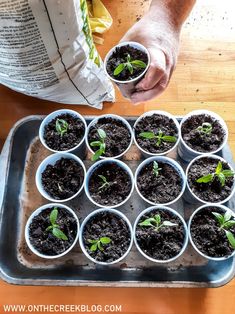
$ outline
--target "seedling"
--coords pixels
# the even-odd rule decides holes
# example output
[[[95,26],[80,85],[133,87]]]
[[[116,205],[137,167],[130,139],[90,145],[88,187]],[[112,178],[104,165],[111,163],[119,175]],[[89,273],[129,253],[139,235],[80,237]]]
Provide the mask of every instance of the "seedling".
[[[177,139],[175,136],[171,136],[165,135],[159,128],[158,134],[156,134],[153,132],[143,132],[139,134],[139,136],[148,139],[156,139],[156,146],[160,147],[159,146],[163,143],[161,142],[169,142],[174,143],[178,140]]]
[[[54,207],[50,214],[50,217],[49,217],[51,225],[46,228],[46,231],[51,231],[54,236],[59,239],[66,240],[68,240],[67,236],[59,229],[59,225],[55,223],[57,222],[56,221],[58,216],[58,211],[57,207]]]
[[[61,137],[66,133],[67,133],[69,125],[65,120],[61,119],[57,119],[56,122],[56,130],[61,136]]]
[[[98,160],[101,155],[105,153],[106,143],[105,145],[105,140],[107,136],[105,131],[102,129],[97,129],[98,134],[100,139],[99,141],[94,141],[90,143],[90,146],[93,147],[99,147],[99,148],[92,157],[92,161],[94,161]]]
[[[127,54],[126,61],[127,62],[121,63],[115,68],[115,69],[113,73],[115,77],[116,76],[118,75],[125,69],[126,69],[131,73],[129,74],[133,74],[134,70],[134,69],[143,68],[143,69],[147,67],[146,63],[140,60],[132,60],[130,54]]]
[[[95,252],[98,248],[101,252],[102,251],[105,249],[102,247],[108,244],[112,241],[109,237],[102,237],[97,240],[90,240],[89,238],[88,242],[91,244],[92,244],[90,248],[90,251]]]
[[[235,249],[235,239],[234,235],[229,229],[235,226],[235,220],[230,218],[232,217],[232,214],[228,209],[223,216],[222,214],[216,212],[212,212],[213,216],[214,215],[220,226],[220,228],[219,229],[224,231],[229,242],[232,248]]]
[[[108,182],[106,177],[102,175],[98,175],[98,176],[102,181],[102,185],[97,189],[102,190],[110,185],[110,183]]]
[[[158,214],[153,217],[149,218],[138,224],[141,226],[146,227],[154,227],[155,231],[159,231],[162,227],[168,227],[177,226],[178,224],[170,222],[171,221],[163,221],[161,224],[161,216]]]
[[[210,136],[213,129],[212,124],[207,122],[203,122],[205,123],[201,123],[203,124],[196,129],[201,133],[199,134],[203,135]]]
[[[161,168],[159,168],[159,166],[157,162],[155,160],[153,163],[153,174],[157,177],[159,175],[159,171],[163,169]]]
[[[210,173],[204,176],[203,176],[196,180],[197,183],[208,183],[213,182],[213,180],[217,177],[219,180],[222,187],[224,186],[227,178],[234,176],[235,173],[232,170],[228,169],[223,170],[223,166],[221,161],[219,161],[217,166],[216,169],[215,173]]]

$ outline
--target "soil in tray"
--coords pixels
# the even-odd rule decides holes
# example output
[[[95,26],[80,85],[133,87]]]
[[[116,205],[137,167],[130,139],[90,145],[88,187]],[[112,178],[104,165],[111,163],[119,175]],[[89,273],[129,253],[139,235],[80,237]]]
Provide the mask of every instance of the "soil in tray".
[[[101,212],[96,215],[90,219],[87,223],[84,228],[83,235],[83,239],[85,247],[89,255],[97,261],[109,263],[118,259],[124,255],[128,249],[131,241],[131,235],[127,223],[120,217],[115,214],[108,212]],[[102,245],[101,250],[98,247],[96,251],[91,251],[91,244],[89,240],[98,240],[103,237],[107,237],[111,240],[110,243]]]
[[[57,200],[67,199],[76,194],[81,187],[84,179],[84,171],[82,167],[79,163],[72,159],[65,158],[61,158],[53,165],[47,165],[46,169],[42,172],[42,184],[46,192],[52,197]]]
[[[138,60],[142,61],[147,65],[148,61],[148,57],[146,53],[129,45],[125,45],[127,46],[117,47],[116,49],[110,57],[107,62],[106,68],[109,75],[116,80],[125,81],[131,80],[139,76],[144,72],[145,68],[138,68],[134,66],[132,75],[131,72],[127,69],[129,68],[126,68],[119,74],[115,76],[114,71],[120,63],[121,64],[126,63],[128,54],[130,55],[132,61],[134,60]]]
[[[53,208],[48,208],[42,211],[41,213],[34,217],[29,227],[29,238],[30,242],[35,249],[40,253],[46,255],[52,256],[60,254],[67,250],[73,243],[76,237],[77,231],[77,224],[75,219],[72,214],[63,208],[57,207],[58,211],[58,216],[56,222],[59,226],[59,229],[67,236],[68,240],[59,239],[53,235],[51,231],[46,231],[47,227],[51,225],[50,220],[50,214]]]
[[[52,149],[58,151],[63,151],[68,150],[78,145],[81,141],[84,135],[85,131],[85,127],[83,122],[79,118],[74,115],[69,114],[65,113],[67,114],[62,114],[57,117],[51,121],[45,126],[44,135],[44,139],[47,145]],[[56,129],[56,123],[57,119],[65,120],[68,124],[67,132],[65,132],[61,137],[61,135]]]
[[[153,153],[163,153],[167,151],[172,148],[175,144],[175,142],[170,142],[162,141],[158,147],[157,143],[157,139],[147,139],[140,136],[140,133],[145,132],[152,132],[156,135],[158,135],[160,130],[162,131],[164,135],[171,136],[178,138],[178,131],[177,127],[172,119],[162,115],[156,114],[152,114],[154,115],[144,117],[138,122],[135,128],[135,137],[137,142],[142,149],[148,152]]]
[[[231,247],[227,238],[224,230],[220,230],[220,226],[212,212],[216,212],[224,215],[224,211],[216,207],[211,206],[203,209],[195,215],[192,221],[191,226],[191,236],[194,243],[199,250],[206,255],[212,257],[225,257],[230,255],[235,250]],[[235,227],[228,229],[235,235]]]
[[[104,163],[95,170],[92,174],[89,181],[89,191],[92,198],[95,202],[101,205],[107,206],[111,206],[119,204],[127,198],[130,193],[132,185],[130,177],[128,173],[122,168],[115,163]],[[104,184],[104,182],[100,176],[106,177],[107,183],[108,184]]]
[[[151,162],[143,167],[139,173],[137,180],[137,185],[140,192],[145,198],[152,202],[156,204],[164,204],[172,201],[178,197],[181,192],[182,188],[182,180],[179,174],[175,168],[169,164],[160,162],[158,162],[158,166],[160,169],[158,175],[154,174],[153,168],[155,163]]]
[[[183,246],[184,242],[185,234],[183,225],[181,221],[178,217],[167,211],[161,210],[154,210],[148,213],[147,213],[141,217],[137,225],[136,230],[136,239],[138,244],[141,249],[146,255],[151,257],[157,260],[167,260],[179,254]],[[161,218],[161,223],[164,221],[169,221],[178,225],[176,226],[164,226],[157,230],[152,226],[141,226],[138,224],[149,218],[153,218],[154,216],[159,214]]]
[[[100,140],[97,129],[101,129],[105,131],[106,135],[105,142],[106,147],[105,152],[102,156],[108,157],[112,157],[117,156],[124,152],[128,147],[130,143],[131,139],[131,135],[129,130],[126,126],[122,121],[107,117],[108,118],[104,117],[99,119],[95,125],[91,127],[88,135],[88,139],[89,143]],[[94,152],[100,148],[95,146],[91,148]]]
[[[217,165],[219,160],[205,157],[195,161],[191,166],[188,173],[188,183],[192,191],[196,196],[205,201],[210,202],[219,202],[224,200],[231,194],[233,187],[234,181],[234,177],[227,177],[223,188],[217,176],[214,176],[214,178],[211,182],[207,183],[199,183],[195,181],[200,178],[209,174],[215,173]],[[223,170],[230,169],[229,164],[222,162]]]
[[[219,121],[213,118],[209,115],[203,114],[192,116],[185,121],[182,126],[181,130],[183,139],[188,146],[196,151],[205,153],[206,152],[211,152],[216,150],[220,147],[224,140],[225,134],[224,130]],[[207,135],[202,133],[197,129],[204,123],[209,123],[212,125],[212,129],[211,133]]]

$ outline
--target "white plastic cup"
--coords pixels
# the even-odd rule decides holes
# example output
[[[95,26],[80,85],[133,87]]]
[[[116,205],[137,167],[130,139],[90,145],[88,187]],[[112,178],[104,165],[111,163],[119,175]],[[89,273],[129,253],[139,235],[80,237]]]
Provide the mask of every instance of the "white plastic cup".
[[[86,177],[84,189],[85,189],[85,193],[87,197],[95,206],[105,208],[111,208],[109,207],[115,208],[119,207],[123,205],[128,201],[132,194],[134,189],[134,177],[132,172],[130,168],[123,162],[119,160],[112,158],[108,158],[99,161],[95,163],[88,169]],[[89,184],[91,176],[97,169],[103,165],[110,163],[115,163],[121,168],[125,171],[127,172],[131,181],[131,189],[129,195],[121,203],[114,205],[107,205],[107,206],[97,203],[92,197],[89,190]]]
[[[81,248],[84,254],[88,259],[97,264],[102,265],[109,265],[117,263],[124,259],[129,253],[132,247],[133,243],[133,233],[132,226],[128,218],[121,212],[115,209],[111,208],[100,208],[95,210],[87,216],[84,220],[81,225],[80,231],[79,242]],[[120,258],[109,263],[105,262],[101,262],[96,260],[90,256],[85,247],[83,239],[83,233],[85,225],[87,224],[90,219],[101,212],[108,212],[114,214],[124,220],[127,224],[130,232],[130,236],[131,240],[128,248],[126,252]]]
[[[210,207],[216,207],[223,210],[225,213],[227,210],[231,212],[232,216],[235,217],[233,211],[227,207],[222,205],[214,204],[210,204],[208,203],[207,205],[203,205],[196,209],[190,217],[188,224],[189,239],[191,244],[193,247],[200,255],[209,260],[218,261],[223,261],[235,255],[235,249],[232,254],[226,257],[211,257],[206,255],[199,250],[195,244],[192,238],[191,233],[191,229],[192,221],[195,215],[200,211],[205,208]]]
[[[162,264],[164,263],[168,263],[173,261],[180,257],[182,255],[186,248],[188,243],[188,230],[187,225],[185,221],[181,215],[178,212],[171,208],[164,206],[153,206],[146,209],[139,214],[136,219],[133,228],[134,238],[134,242],[139,252],[147,259],[153,262]],[[185,233],[185,236],[184,243],[180,252],[175,256],[169,259],[165,260],[158,260],[146,255],[140,247],[136,238],[136,232],[137,226],[142,216],[149,213],[150,212],[157,209],[165,211],[167,211],[178,217],[181,221],[183,225]]]
[[[69,153],[56,153],[49,156],[42,161],[37,170],[35,179],[36,181],[36,185],[38,190],[43,197],[52,202],[55,202],[60,203],[69,201],[76,197],[81,193],[84,186],[86,174],[86,169],[81,159],[73,154]],[[72,196],[66,199],[59,200],[55,199],[46,192],[42,184],[42,174],[48,165],[55,165],[56,162],[62,158],[68,159],[72,159],[76,161],[83,169],[84,173],[84,177],[83,182],[79,190]]]
[[[213,151],[204,153],[205,152],[199,152],[195,150],[188,146],[184,140],[182,134],[182,130],[180,133],[180,142],[178,148],[178,153],[180,157],[184,160],[188,162],[195,158],[195,157],[210,154],[215,154],[219,152],[223,149],[226,144],[228,140],[228,129],[226,124],[224,120],[217,114],[213,112],[206,110],[195,110],[185,115],[180,124],[180,130],[181,130],[184,123],[187,120],[193,116],[202,115],[202,114],[211,116],[211,117],[219,122],[224,130],[225,135],[224,139],[219,148]]]
[[[139,164],[138,168],[136,170],[134,179],[135,187],[136,190],[139,196],[147,203],[152,205],[167,206],[177,202],[180,199],[184,192],[186,187],[186,177],[184,172],[181,166],[174,160],[170,158],[163,156],[155,156],[144,160],[143,162]],[[161,204],[156,204],[153,202],[147,199],[143,196],[139,190],[137,182],[138,176],[143,167],[154,161],[159,162],[166,163],[170,165],[177,171],[180,176],[182,180],[182,185],[180,194],[175,199],[170,202]]]
[[[77,112],[73,110],[66,109],[62,109],[53,112],[46,116],[43,120],[40,126],[39,131],[39,138],[44,147],[52,152],[56,153],[60,152],[65,153],[73,153],[81,157],[82,158],[84,158],[86,151],[85,140],[85,136],[87,128],[87,124],[85,120],[82,115],[81,115]],[[63,151],[58,151],[54,150],[47,145],[44,138],[44,134],[45,126],[47,125],[54,119],[63,114],[69,114],[78,118],[83,122],[85,130],[84,131],[84,135],[79,144],[70,149]]]
[[[143,114],[135,121],[133,129],[134,129],[134,142],[135,144],[144,156],[144,157],[159,156],[163,156],[168,154],[174,150],[177,146],[179,144],[180,138],[180,128],[179,123],[175,117],[171,114],[167,112],[158,110],[151,110],[153,111],[149,111]],[[161,153],[152,153],[145,150],[139,145],[136,139],[136,137],[135,130],[138,123],[145,117],[154,115],[155,114],[167,117],[170,119],[172,119],[176,127],[177,127],[178,133],[177,141],[175,143],[173,147],[166,151]]]
[[[222,162],[227,163],[230,168],[230,169],[234,171],[233,168],[226,160],[221,157],[217,155],[209,154],[205,154],[197,157],[192,160],[187,167],[186,172],[186,187],[184,195],[184,200],[185,198],[186,202],[193,204],[201,203],[205,204],[209,204],[211,203],[210,201],[206,201],[201,199],[194,193],[189,185],[188,178],[188,174],[191,167],[193,163],[200,159],[205,158],[210,158],[215,159]],[[233,187],[231,193],[225,200],[219,202],[215,202],[212,204],[224,204],[228,202],[232,197],[234,195],[235,189],[235,177]]]
[[[79,237],[79,221],[77,216],[73,210],[67,206],[62,204],[54,203],[50,203],[42,206],[36,209],[30,216],[27,221],[25,228],[25,239],[28,246],[31,251],[36,255],[42,258],[47,259],[52,259],[59,258],[65,255],[71,251],[77,242],[77,241]],[[46,255],[41,253],[34,248],[30,241],[29,232],[29,227],[32,222],[33,218],[37,216],[44,210],[48,208],[53,208],[55,207],[62,208],[66,210],[72,214],[76,221],[77,225],[77,233],[73,243],[72,244],[67,250],[60,254],[56,255]]]
[[[132,93],[135,91],[135,87],[138,82],[144,77],[150,65],[150,55],[147,49],[141,44],[137,42],[127,41],[129,42],[122,42],[113,47],[107,54],[104,60],[104,67],[106,74],[112,82],[114,82],[118,87],[122,93],[123,97],[130,98]],[[109,59],[113,53],[118,47],[126,46],[128,45],[146,53],[148,58],[148,62],[146,67],[142,73],[138,76],[137,77],[130,80],[123,81],[115,79],[111,76],[109,74],[106,67]]]
[[[88,138],[89,133],[90,129],[96,125],[100,119],[105,118],[111,118],[114,120],[118,120],[120,121],[126,126],[130,133],[130,142],[128,146],[125,151],[124,151],[120,154],[119,155],[110,157],[100,156],[100,159],[104,159],[111,158],[120,159],[123,155],[127,153],[131,146],[133,141],[133,131],[130,125],[127,120],[120,116],[113,114],[106,114],[98,116],[91,121],[87,128],[85,139],[86,145],[91,153],[94,154],[96,154],[95,153],[90,146]]]

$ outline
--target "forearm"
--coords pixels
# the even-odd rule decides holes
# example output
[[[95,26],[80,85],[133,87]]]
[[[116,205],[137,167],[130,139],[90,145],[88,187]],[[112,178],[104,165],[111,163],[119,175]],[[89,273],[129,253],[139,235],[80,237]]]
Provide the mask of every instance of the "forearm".
[[[152,1],[149,12],[150,16],[153,21],[157,21],[159,19],[166,19],[169,24],[169,26],[175,28],[179,30],[187,17],[191,11],[196,1],[197,0],[152,0]]]

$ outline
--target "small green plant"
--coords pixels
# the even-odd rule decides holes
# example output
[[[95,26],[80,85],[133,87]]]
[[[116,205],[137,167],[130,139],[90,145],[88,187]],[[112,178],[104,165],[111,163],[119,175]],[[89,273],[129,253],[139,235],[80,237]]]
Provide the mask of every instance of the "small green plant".
[[[59,229],[59,225],[55,223],[57,222],[56,221],[58,216],[58,211],[57,207],[54,207],[50,214],[50,217],[49,217],[51,225],[46,228],[46,231],[51,231],[54,236],[59,239],[66,240],[68,240],[67,236]]]
[[[224,186],[227,178],[234,176],[235,173],[232,170],[228,169],[223,170],[223,166],[221,161],[219,161],[217,166],[216,169],[215,173],[210,173],[204,176],[203,176],[196,180],[197,183],[208,183],[213,182],[213,180],[217,177],[219,180],[222,187]]]
[[[90,146],[93,147],[99,147],[99,148],[92,157],[92,161],[94,161],[98,160],[101,155],[105,153],[106,143],[105,145],[105,140],[107,136],[105,131],[102,129],[97,129],[97,130],[99,137],[100,140],[98,141],[94,141],[90,143]]]
[[[231,211],[227,210],[224,215],[221,214],[216,212],[212,212],[218,222],[220,227],[219,229],[224,231],[229,242],[232,248],[235,249],[235,238],[233,234],[229,229],[234,226],[235,226],[235,220],[230,218],[233,216],[232,215]]]
[[[153,173],[156,177],[157,176],[159,175],[159,171],[163,169],[161,168],[159,168],[159,166],[157,162],[155,160],[153,163]]]
[[[106,177],[102,175],[98,175],[98,176],[102,181],[102,185],[97,189],[102,190],[110,185],[110,183],[108,182]]]
[[[91,244],[90,251],[95,252],[98,248],[101,252],[102,251],[105,249],[102,247],[108,244],[112,241],[109,237],[102,237],[97,240],[90,240],[89,238],[88,242]]]
[[[67,134],[68,130],[69,125],[65,120],[61,119],[57,119],[56,122],[56,130],[61,136],[62,137],[66,132]]]
[[[116,76],[118,75],[125,69],[129,69],[127,70],[131,73],[129,74],[133,74],[135,68],[146,68],[146,63],[140,60],[131,60],[131,58],[130,54],[127,54],[126,61],[127,62],[121,63],[115,68],[115,69],[113,73],[115,77]]]
[[[212,124],[207,122],[203,122],[205,123],[201,123],[203,124],[196,129],[201,133],[199,134],[203,135],[210,136],[213,129]]]
[[[159,146],[163,143],[161,142],[168,142],[175,143],[177,140],[178,139],[174,136],[165,135],[161,130],[160,128],[158,134],[156,134],[153,132],[143,132],[138,135],[146,139],[156,139],[156,146],[160,147]]]
[[[171,221],[165,221],[161,222],[161,216],[158,214],[153,217],[145,219],[143,222],[139,223],[140,226],[147,227],[154,227],[155,231],[159,231],[162,227],[168,227],[177,226],[178,224],[170,222]]]

